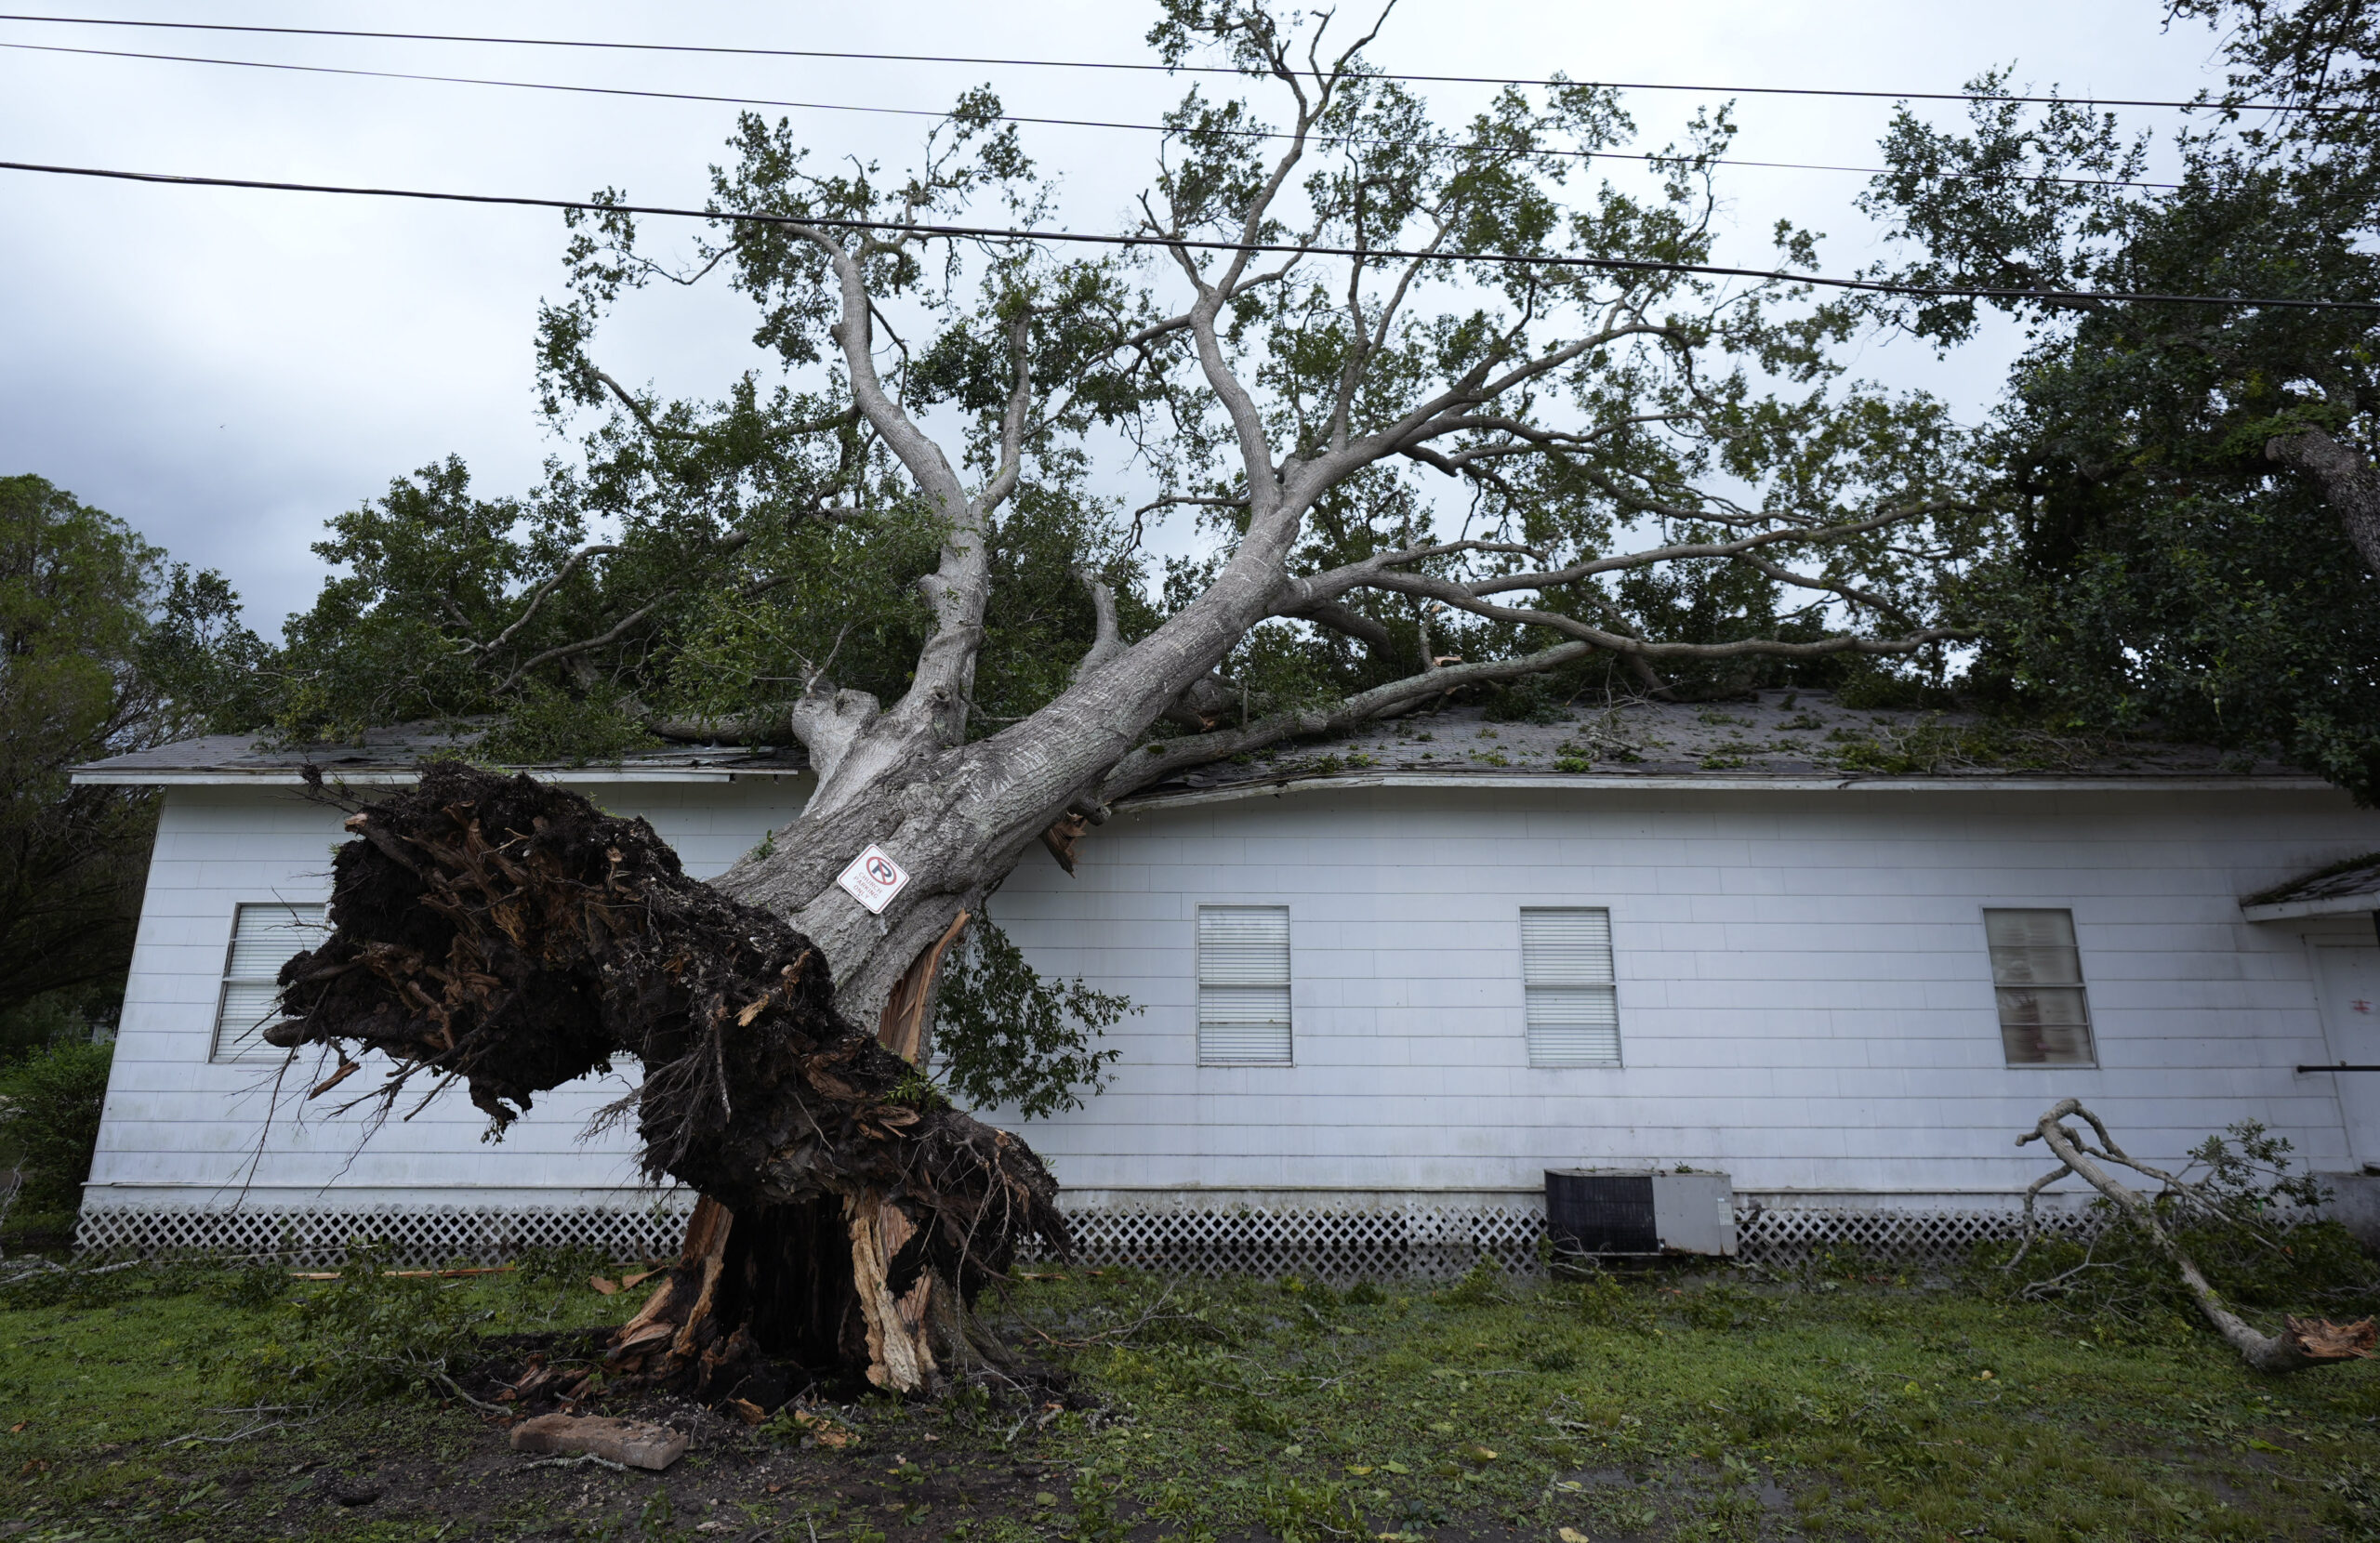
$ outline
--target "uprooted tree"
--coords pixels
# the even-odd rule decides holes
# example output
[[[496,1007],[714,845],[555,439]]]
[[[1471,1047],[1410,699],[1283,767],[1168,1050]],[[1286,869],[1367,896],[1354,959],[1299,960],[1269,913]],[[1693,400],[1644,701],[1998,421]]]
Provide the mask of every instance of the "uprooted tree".
[[[898,1296],[913,1265],[964,1297],[972,1253],[877,1236],[900,1164],[956,1165],[952,1205],[892,1202],[929,1239],[1021,1184],[1050,1225],[1031,1157],[946,1110],[899,1123],[900,1051],[920,1062],[935,960],[1025,853],[1071,854],[1117,799],[1191,767],[1554,671],[1658,692],[1778,662],[1939,659],[1958,565],[1983,517],[1959,490],[1962,440],[1936,404],[1840,383],[1826,352],[1858,320],[1791,286],[1678,271],[1709,257],[1724,113],[1659,157],[1651,199],[1582,184],[1587,159],[1633,132],[1605,88],[1505,89],[1467,123],[1444,125],[1320,19],[1285,19],[1245,0],[1166,0],[1151,40],[1166,63],[1216,62],[1280,99],[1280,121],[1195,88],[1174,112],[1125,251],[949,230],[987,205],[1040,222],[1052,205],[988,92],[967,96],[908,178],[810,171],[787,127],[746,117],[712,201],[719,238],[683,272],[645,255],[622,199],[575,223],[572,298],[545,312],[541,358],[553,412],[608,410],[585,459],[526,506],[474,503],[452,468],[343,522],[329,550],[353,569],[298,626],[279,665],[283,722],[297,729],[439,712],[499,711],[519,745],[561,723],[635,735],[788,730],[818,777],[802,814],[707,888],[686,882],[653,846],[452,774],[427,796],[364,811],[344,854],[325,982],[281,1039],[371,1046],[505,1100],[610,1054],[640,1057],[647,1154],[731,1211],[729,1251],[761,1207],[754,1289],[777,1304],[752,1327],[849,1365],[852,1280],[819,1249],[897,1259],[880,1290]],[[597,323],[627,290],[723,270],[761,306],[758,336],[794,381],[769,393],[749,376],[715,405],[628,389],[596,361]],[[1159,600],[1138,587],[1144,524],[1165,514],[1192,521],[1207,555],[1172,562]],[[835,883],[871,842],[912,876],[878,915]],[[885,1349],[880,1331],[865,1352],[879,1382],[922,1388],[934,1361]],[[1156,494],[1130,512],[1091,483],[1101,456]],[[368,928],[345,885],[369,868],[396,909]],[[465,1027],[504,1018],[505,1050],[466,1067]],[[497,957],[575,983],[534,992]],[[1813,238],[1786,230],[1782,256],[1809,261]],[[494,994],[529,992],[541,1005],[494,1012]]]
[[[332,940],[283,969],[284,1021],[266,1032],[279,1045],[334,1038],[383,1053],[398,1067],[375,1096],[385,1103],[420,1075],[436,1090],[457,1079],[500,1128],[530,1107],[536,1094],[633,1057],[645,1074],[629,1103],[650,1175],[688,1183],[703,1195],[681,1265],[613,1343],[614,1370],[718,1400],[782,1401],[768,1362],[860,1372],[904,1391],[924,1387],[968,1347],[968,1304],[1033,1239],[1066,1248],[1052,1180],[1025,1144],[948,1107],[897,1052],[840,1015],[822,952],[778,917],[688,878],[645,822],[604,816],[579,795],[447,761],[430,766],[415,787],[350,814],[354,838],[335,860]],[[895,1038],[923,1017],[920,999],[894,1018]],[[362,1063],[345,1058],[320,1090],[345,1081]]]

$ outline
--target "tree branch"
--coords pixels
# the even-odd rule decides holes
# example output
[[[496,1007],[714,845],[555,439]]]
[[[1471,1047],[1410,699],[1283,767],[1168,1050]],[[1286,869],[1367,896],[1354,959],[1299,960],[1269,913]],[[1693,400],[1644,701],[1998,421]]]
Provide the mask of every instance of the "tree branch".
[[[662,427],[655,422],[642,403],[604,370],[593,369],[594,376],[653,438],[687,442],[698,442],[700,436],[693,432]]]
[[[2096,1159],[2105,1159],[2169,1182],[2172,1177],[2128,1158],[2114,1143],[2096,1116],[2070,1097],[2054,1105],[2016,1144],[2041,1140],[2058,1158],[2064,1169],[2080,1176],[2111,1202],[2144,1233],[2171,1263],[2203,1316],[2253,1370],[2286,1374],[2321,1365],[2371,1357],[2380,1335],[2371,1318],[2350,1326],[2285,1316],[2281,1335],[2266,1336],[2237,1316],[2164,1227],[2150,1201],[2110,1174]],[[2089,1121],[2101,1138],[2102,1148],[2095,1151],[2060,1122],[2073,1114]]]
[[[1394,651],[1394,640],[1389,629],[1382,624],[1340,602],[1326,600],[1295,610],[1278,613],[1285,616],[1307,621],[1360,640],[1376,652],[1385,654]]]
[[[2380,476],[2364,455],[2323,430],[2310,427],[2289,435],[2273,437],[2265,445],[2266,457],[2310,481],[2326,505],[2334,512],[2367,566],[2380,575]]]
[[[1077,569],[1077,575],[1090,591],[1095,616],[1095,637],[1092,644],[1075,666],[1070,679],[1076,681],[1128,651],[1120,637],[1113,588],[1088,570]]]
[[[522,614],[488,643],[472,645],[472,652],[483,655],[491,654],[509,641],[532,619],[547,597],[562,583],[588,558],[595,555],[618,552],[621,548],[615,544],[595,544],[580,548],[569,557],[560,570],[534,591]]]
[[[1287,738],[1341,732],[1356,725],[1463,687],[1544,672],[1593,654],[1593,645],[1572,641],[1510,660],[1438,666],[1349,697],[1327,709],[1304,709],[1268,716],[1243,726],[1149,744],[1127,758],[1102,783],[1096,798],[1105,804],[1181,771],[1267,745]]]
[[[1977,635],[1971,630],[1932,627],[1919,629],[1899,638],[1876,640],[1844,634],[1803,643],[1760,637],[1715,643],[1656,642],[1606,630],[1568,615],[1534,607],[1505,606],[1488,602],[1460,584],[1421,574],[1382,572],[1363,578],[1360,587],[1436,600],[1454,609],[1495,620],[1546,627],[1618,653],[1659,658],[1713,659],[1756,655],[1791,658],[1814,658],[1846,653],[1874,655],[1907,654],[1936,641],[1968,640]]]
[[[527,673],[543,665],[588,652],[615,640],[651,614],[658,606],[679,591],[673,587],[665,590],[642,606],[624,616],[605,632],[596,637],[546,650],[526,661],[507,675],[496,689],[499,694],[509,690]]]

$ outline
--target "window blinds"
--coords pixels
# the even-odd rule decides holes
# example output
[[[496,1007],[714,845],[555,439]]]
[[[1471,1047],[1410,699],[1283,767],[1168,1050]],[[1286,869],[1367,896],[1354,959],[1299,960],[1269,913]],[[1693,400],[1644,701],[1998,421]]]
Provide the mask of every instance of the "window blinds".
[[[282,965],[296,953],[319,946],[328,934],[325,904],[256,903],[237,905],[216,1021],[212,1059],[219,1062],[278,1059],[284,1052],[261,1041],[261,1030],[277,1021],[279,989],[275,979]]]
[[[1605,908],[1525,908],[1520,912],[1527,1044],[1531,1066],[1616,1066],[1620,1064],[1620,1035],[1608,910]]]
[[[2087,1004],[2070,910],[2062,909],[1987,909],[1984,914],[1997,1004],[2007,1064],[2091,1065],[2096,1063]]]
[[[1292,1062],[1289,923],[1288,906],[1199,906],[1197,916],[1198,1008],[1197,1050],[1199,1063],[1208,1065],[1289,1064]]]

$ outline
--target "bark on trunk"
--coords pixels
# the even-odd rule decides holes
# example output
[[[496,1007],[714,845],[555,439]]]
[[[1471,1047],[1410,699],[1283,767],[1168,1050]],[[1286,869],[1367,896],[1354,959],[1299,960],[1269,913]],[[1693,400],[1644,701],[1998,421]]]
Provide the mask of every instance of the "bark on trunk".
[[[702,1194],[681,1259],[611,1350],[617,1378],[662,1382],[715,1401],[742,1398],[760,1407],[788,1393],[766,1364],[777,1357],[818,1377],[859,1376],[897,1392],[929,1391],[945,1360],[933,1343],[1029,1238],[1068,1248],[1053,1180],[1027,1146],[924,1093],[910,1063],[839,1012],[826,961],[814,943],[775,917],[688,878],[644,821],[607,818],[575,793],[443,762],[428,768],[416,786],[354,813],[335,864],[331,940],[283,968],[286,1020],[266,1033],[271,1043],[380,1049],[395,1065],[375,1097],[392,1105],[422,1078],[458,1081],[501,1128],[545,1090],[632,1055],[643,1063],[642,1084],[619,1111],[636,1118],[648,1176],[676,1178]],[[937,946],[879,1027],[917,1049]]]
[[[2380,574],[2380,472],[2359,452],[2320,429],[2307,429],[2267,442],[2266,457],[2309,479],[2339,518],[2348,536],[2372,572]]]

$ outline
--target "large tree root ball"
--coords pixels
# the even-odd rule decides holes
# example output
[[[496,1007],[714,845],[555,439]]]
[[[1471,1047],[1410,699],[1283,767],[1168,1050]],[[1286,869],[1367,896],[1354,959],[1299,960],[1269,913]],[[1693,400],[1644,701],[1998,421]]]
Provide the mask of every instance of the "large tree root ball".
[[[800,932],[690,877],[644,820],[608,817],[580,796],[525,776],[502,777],[449,760],[428,766],[416,785],[353,811],[335,863],[330,941],[283,967],[284,1019],[265,1033],[271,1044],[334,1046],[349,1074],[360,1050],[378,1050],[394,1064],[371,1099],[385,1107],[458,1079],[500,1128],[530,1107],[535,1095],[631,1056],[644,1068],[641,1087],[617,1111],[635,1119],[648,1176],[679,1180],[704,1195],[683,1261],[613,1348],[620,1375],[667,1381],[718,1400],[769,1391],[749,1368],[778,1356],[818,1375],[862,1374],[888,1389],[924,1391],[971,1352],[968,1306],[1035,1236],[1063,1254],[1070,1245],[1051,1177],[1025,1143],[951,1108],[913,1067],[837,1013],[827,964]]]

